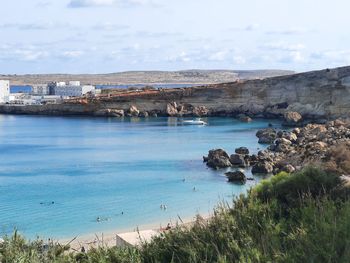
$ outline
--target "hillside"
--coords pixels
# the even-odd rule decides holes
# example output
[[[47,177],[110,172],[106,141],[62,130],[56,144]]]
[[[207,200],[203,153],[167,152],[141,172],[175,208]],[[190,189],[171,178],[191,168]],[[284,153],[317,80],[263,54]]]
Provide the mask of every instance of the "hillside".
[[[96,85],[101,84],[111,85],[124,84],[178,84],[209,84],[231,82],[242,79],[259,79],[263,78],[293,74],[293,71],[281,70],[187,70],[183,71],[133,71],[105,74],[38,74],[16,75],[0,75],[0,79],[9,79],[12,85],[27,85],[47,83],[53,81],[62,81],[79,80],[83,83]]]

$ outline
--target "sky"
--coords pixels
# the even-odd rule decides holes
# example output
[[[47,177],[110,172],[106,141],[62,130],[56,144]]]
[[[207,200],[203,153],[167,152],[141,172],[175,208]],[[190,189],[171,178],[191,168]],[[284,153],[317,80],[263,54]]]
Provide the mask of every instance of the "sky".
[[[228,69],[240,70],[249,69],[288,69],[300,72],[310,70],[350,65],[350,36],[348,27],[350,26],[350,1],[344,0],[161,0],[0,0],[1,5],[0,26],[0,74],[59,73],[108,73],[135,70]]]

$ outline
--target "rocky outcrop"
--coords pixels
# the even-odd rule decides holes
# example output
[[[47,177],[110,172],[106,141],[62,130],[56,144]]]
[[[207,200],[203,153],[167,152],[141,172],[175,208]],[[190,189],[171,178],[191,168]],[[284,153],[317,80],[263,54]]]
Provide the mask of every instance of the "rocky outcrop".
[[[292,126],[292,127],[301,125],[302,120],[302,116],[297,112],[286,112],[284,115],[284,120],[283,125],[286,126]]]
[[[136,106],[132,105],[131,105],[128,111],[128,115],[134,117],[138,117],[140,112],[138,108]]]
[[[113,117],[124,117],[124,110],[112,109],[102,109],[97,111],[93,114],[96,116]]]
[[[271,128],[268,128],[264,129],[257,131],[256,136],[259,138],[258,142],[262,144],[270,144],[274,142],[274,141],[277,137],[277,133],[275,129]]]
[[[25,114],[70,115],[93,115],[100,110],[107,109],[121,109],[127,112],[131,104],[141,111],[153,112],[157,110],[157,115],[170,116],[192,115],[205,116],[236,116],[243,113],[250,118],[257,116],[273,118],[282,117],[289,112],[296,112],[303,116],[303,120],[312,119],[324,122],[325,119],[350,116],[350,67],[343,67],[334,69],[315,71],[265,79],[241,81],[236,82],[195,87],[175,89],[165,89],[135,92],[125,91],[114,94],[87,98],[83,101],[75,99],[67,100],[60,104],[34,105],[0,105],[0,113]],[[299,115],[294,114],[290,120],[299,124]]]
[[[243,155],[248,155],[249,153],[249,152],[248,148],[244,147],[240,147],[235,149],[235,153]]]
[[[252,174],[268,174],[273,172],[273,166],[270,162],[264,161],[263,161],[255,164],[252,168]]]
[[[149,113],[147,111],[143,111],[139,113],[139,117],[144,117],[145,118],[149,117]]]
[[[194,116],[199,117],[201,117],[208,116],[209,112],[209,110],[204,106],[196,106],[194,107],[192,112]]]
[[[232,166],[228,155],[224,150],[220,149],[215,149],[217,150],[210,150],[208,156],[203,158],[204,162],[206,162],[209,167],[216,169],[230,167]]]
[[[170,102],[172,103],[168,103],[166,107],[166,112],[168,115],[169,116],[177,116],[179,112],[178,111],[177,107],[178,107],[176,102]]]
[[[247,179],[245,175],[241,170],[238,170],[233,172],[228,172],[224,174],[227,176],[229,182],[231,182],[243,184],[245,183]]]
[[[249,166],[248,165],[248,163],[245,158],[244,155],[238,154],[232,154],[230,157],[230,161],[233,166],[243,167],[242,168]]]

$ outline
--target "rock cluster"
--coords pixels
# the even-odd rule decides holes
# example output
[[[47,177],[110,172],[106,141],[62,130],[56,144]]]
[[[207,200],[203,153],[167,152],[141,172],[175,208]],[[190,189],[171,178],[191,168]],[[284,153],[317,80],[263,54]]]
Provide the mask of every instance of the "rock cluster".
[[[209,114],[209,110],[204,106],[194,106],[190,104],[178,104],[178,103],[174,101],[167,104],[166,109],[166,114],[169,116],[192,116],[201,117],[208,116]]]
[[[264,166],[270,170],[272,165],[274,174],[281,171],[292,172],[305,166],[311,164],[318,164],[326,161],[330,151],[332,149],[338,145],[346,143],[345,144],[350,145],[350,123],[341,120],[329,121],[325,124],[309,124],[304,127],[294,129],[290,131],[280,131],[276,132],[276,138],[270,146],[266,150],[259,153],[260,156],[258,161],[259,167]],[[260,160],[265,158],[265,161]]]
[[[347,145],[350,149],[350,122],[340,120],[336,120],[321,124],[309,124],[303,127],[297,128],[287,131],[277,130],[270,128],[259,130],[256,134],[260,143],[268,143],[270,144],[266,150],[259,151],[258,154],[249,155],[249,151],[246,147],[242,147],[235,149],[235,153],[229,156],[224,150],[220,149],[209,151],[208,157],[203,157],[208,166],[216,169],[230,167],[239,167],[243,168],[250,167],[253,174],[275,174],[282,171],[291,173],[309,164],[316,164],[327,161],[330,155],[330,151],[340,145]],[[235,181],[244,182],[242,174],[242,171],[226,172],[229,181]]]
[[[242,147],[235,149],[235,153],[229,156],[225,150],[221,149],[210,150],[208,155],[207,157],[203,157],[204,162],[206,162],[208,166],[215,169],[231,167],[239,167],[244,168],[249,166],[250,161],[249,150],[245,147]]]

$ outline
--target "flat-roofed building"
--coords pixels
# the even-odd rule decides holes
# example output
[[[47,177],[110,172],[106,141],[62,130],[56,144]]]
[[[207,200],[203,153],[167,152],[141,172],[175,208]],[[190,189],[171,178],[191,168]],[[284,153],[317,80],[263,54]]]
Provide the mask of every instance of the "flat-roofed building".
[[[73,86],[68,85],[64,86],[56,86],[54,89],[54,95],[64,96],[75,97],[79,97],[84,95],[90,92],[93,93],[94,93],[95,89],[95,87],[90,85],[77,86]]]
[[[49,95],[49,89],[48,85],[44,84],[41,84],[37,85],[33,85],[32,88],[32,92],[30,92],[34,95]]]
[[[66,97],[78,97],[86,95],[88,93],[95,94],[95,86],[89,85],[81,85],[79,81],[70,81],[68,85],[66,83],[62,82],[57,82],[49,83],[48,86],[48,91],[50,95],[56,95]]]

